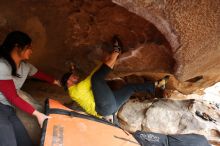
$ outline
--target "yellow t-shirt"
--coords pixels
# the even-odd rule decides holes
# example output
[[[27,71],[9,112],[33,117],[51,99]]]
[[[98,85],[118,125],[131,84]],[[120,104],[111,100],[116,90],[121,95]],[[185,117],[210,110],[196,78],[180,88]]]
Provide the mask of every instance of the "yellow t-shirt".
[[[92,91],[91,82],[91,78],[94,73],[100,66],[99,64],[90,74],[87,78],[75,85],[68,88],[69,93],[70,97],[82,107],[87,113],[96,117],[100,118],[103,116],[98,115],[98,114],[95,109],[95,105],[94,96]]]

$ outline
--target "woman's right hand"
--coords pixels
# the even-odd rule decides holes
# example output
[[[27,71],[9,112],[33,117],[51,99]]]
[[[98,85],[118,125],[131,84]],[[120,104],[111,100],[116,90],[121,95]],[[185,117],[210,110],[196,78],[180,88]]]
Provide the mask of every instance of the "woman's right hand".
[[[58,80],[54,80],[53,84],[58,86],[61,87],[62,87],[60,81]]]
[[[36,110],[33,112],[34,117],[35,116],[36,117],[41,128],[43,127],[43,124],[44,120],[49,119],[47,118],[52,118]]]

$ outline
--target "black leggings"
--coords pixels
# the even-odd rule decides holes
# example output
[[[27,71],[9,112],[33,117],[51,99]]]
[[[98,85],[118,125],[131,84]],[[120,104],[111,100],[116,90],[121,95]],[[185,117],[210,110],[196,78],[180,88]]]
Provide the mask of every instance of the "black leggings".
[[[0,138],[0,146],[33,146],[33,144],[25,128],[21,122],[16,115],[14,108],[0,103],[0,133],[1,131]]]
[[[136,92],[141,91],[149,92],[150,93],[154,93],[154,85],[152,82],[148,82],[137,84],[128,84],[122,87],[121,89],[113,91],[110,88],[107,84],[105,80],[106,75],[112,70],[112,69],[105,64],[103,64],[94,74],[92,77],[92,88],[95,100],[96,108],[96,112],[101,115],[104,116],[110,115],[114,113],[128,100],[130,96]]]

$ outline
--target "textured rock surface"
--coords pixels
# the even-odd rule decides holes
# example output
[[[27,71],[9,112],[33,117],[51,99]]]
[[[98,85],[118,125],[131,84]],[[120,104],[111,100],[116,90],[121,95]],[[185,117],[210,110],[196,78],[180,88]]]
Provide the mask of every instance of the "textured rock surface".
[[[109,43],[113,34],[119,34],[125,46],[124,52],[120,57],[114,72],[109,78],[123,77],[126,82],[134,82],[143,81],[143,78],[154,80],[159,78],[166,74],[173,74],[168,85],[168,89],[176,89],[183,93],[189,93],[193,91],[201,93],[200,88],[205,87],[220,81],[219,71],[220,67],[219,63],[220,51],[219,37],[220,33],[220,8],[220,1],[213,0],[189,1],[165,0],[113,0],[116,4],[113,3],[109,0],[49,0],[45,1],[25,0],[16,0],[12,1],[0,1],[0,43],[8,32],[14,30],[21,30],[30,34],[33,40],[34,52],[31,62],[44,71],[58,77],[67,70],[69,62],[73,61],[78,64],[83,75],[86,75],[105,54],[112,50],[107,43],[105,48],[101,47],[104,41]],[[45,97],[51,96],[60,97],[65,95],[57,89],[44,87],[47,85],[36,85],[33,83],[26,86],[27,91],[32,93],[33,97],[40,97],[40,101],[43,101]],[[145,117],[145,109],[152,103],[145,101],[146,102],[130,105],[135,108],[130,112],[139,115],[134,119],[129,119],[130,125],[130,130],[139,129]],[[27,117],[21,114],[24,123],[30,127],[33,126]],[[177,127],[173,127],[162,132],[176,132]],[[39,129],[35,134],[35,141],[39,136]],[[146,119],[146,124],[153,119]],[[134,120],[138,124],[131,124]],[[150,128],[155,129],[151,124]],[[217,130],[212,133],[219,133]],[[176,102],[173,103],[175,108]],[[146,125],[144,128],[149,129]],[[124,116],[124,122],[126,121]]]
[[[123,106],[118,115],[120,119],[120,122],[125,129],[132,132],[139,130],[149,131],[167,134],[178,134],[195,133],[205,135],[209,141],[215,142],[220,144],[219,134],[220,130],[220,111],[214,106],[203,102],[198,100],[156,100],[151,102],[146,101],[131,100]],[[199,111],[201,113],[205,113],[209,115],[213,119],[217,121],[213,121],[205,120],[195,114],[196,111]]]
[[[76,0],[73,1],[69,0],[60,1],[56,0],[38,1],[31,1],[23,0],[21,1],[15,1],[1,2],[0,27],[0,38],[2,40],[7,32],[17,29],[27,32],[32,36],[34,45],[34,52],[32,62],[43,70],[60,78],[60,74],[67,70],[67,66],[68,62],[72,61],[78,64],[84,75],[94,67],[97,60],[101,60],[104,52],[109,51],[109,48],[100,49],[102,42],[110,42],[111,36],[116,33],[120,35],[125,46],[125,52],[116,66],[114,77],[119,76],[124,77],[134,74],[148,78],[157,79],[168,73],[173,74],[181,83],[174,78],[169,85],[184,93],[189,93],[199,88],[209,86],[220,80],[219,73],[219,29],[220,14],[219,1],[210,0],[194,1],[185,1],[181,2],[173,0],[159,0],[136,1],[114,0],[115,4],[108,0],[103,1],[97,0],[92,1]],[[192,82],[182,82],[191,79],[197,79],[200,75],[202,80],[195,80]],[[139,17],[127,11],[126,9],[139,15]],[[19,9],[19,15],[17,15],[17,9]],[[117,4],[126,8],[115,5]]]
[[[206,83],[202,83],[199,85],[209,85],[215,82],[220,80],[219,76],[218,76],[220,68],[219,62],[220,52],[219,48],[220,30],[219,23],[220,25],[220,8],[219,10],[220,1],[211,0],[191,1],[163,0],[140,0],[136,1],[126,0],[112,0],[116,3],[124,7],[130,11],[135,13],[142,17],[151,22],[164,34],[166,38],[172,46],[173,56],[176,61],[175,71],[174,73],[177,78],[183,81],[199,76],[203,76]]]
[[[175,62],[172,56],[171,48],[169,44],[161,33],[156,27],[144,19],[113,3],[109,0],[102,1],[98,0],[91,1],[77,0],[71,1],[67,0],[61,1],[57,0],[39,1],[33,1],[21,0],[23,1],[6,2],[2,2],[1,7],[0,24],[0,36],[2,40],[5,34],[10,31],[16,29],[22,30],[30,34],[33,39],[34,51],[32,62],[43,70],[58,77],[67,70],[67,64],[72,61],[78,64],[84,75],[87,74],[94,67],[97,60],[102,60],[103,54],[112,50],[107,43],[106,47],[100,49],[104,41],[110,43],[112,35],[117,34],[121,37],[125,47],[124,52],[121,58],[115,69],[115,74],[113,77],[120,75],[122,77],[131,74],[141,73],[142,76],[147,76],[151,73],[155,74],[160,73],[164,74],[173,72]],[[19,7],[19,15],[17,15],[17,10]]]
[[[113,34],[119,34],[125,46],[125,52],[117,63],[113,77],[118,76],[124,77],[134,74],[148,78],[157,79],[167,73],[174,74],[181,82],[178,82],[174,77],[170,86],[184,93],[189,93],[201,87],[206,87],[220,80],[219,74],[219,32],[220,16],[219,1],[209,0],[182,2],[171,0],[156,0],[138,1],[114,0],[114,2],[126,8],[123,8],[116,5],[109,0],[103,1],[96,0],[92,1],[76,0],[73,1],[69,0],[60,1],[56,0],[40,1],[31,1],[23,0],[21,1],[15,1],[1,2],[0,27],[0,38],[3,39],[6,33],[12,30],[18,29],[27,32],[32,36],[34,45],[34,53],[32,61],[35,65],[58,77],[67,69],[68,62],[72,61],[78,64],[84,75],[95,66],[95,62],[102,59],[103,53],[109,51],[109,48],[99,49],[104,42],[109,42]],[[190,82],[182,82],[200,76],[202,76],[201,80]],[[139,17],[127,11],[126,9],[139,15]],[[17,9],[19,9],[19,15],[17,15]]]

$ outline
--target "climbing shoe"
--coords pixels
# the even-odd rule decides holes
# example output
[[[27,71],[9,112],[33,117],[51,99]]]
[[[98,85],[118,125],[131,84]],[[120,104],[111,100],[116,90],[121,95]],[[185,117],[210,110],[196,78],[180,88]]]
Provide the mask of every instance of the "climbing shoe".
[[[210,121],[215,123],[217,121],[211,117],[207,114],[203,112],[197,111],[194,113],[199,117],[206,121]]]
[[[168,81],[170,76],[168,75],[166,75],[166,76],[159,80],[155,82],[155,87],[162,88],[160,89],[164,90]]]
[[[123,46],[122,42],[118,36],[116,35],[115,34],[112,38],[112,42],[114,51],[115,52],[121,53],[123,48]]]

